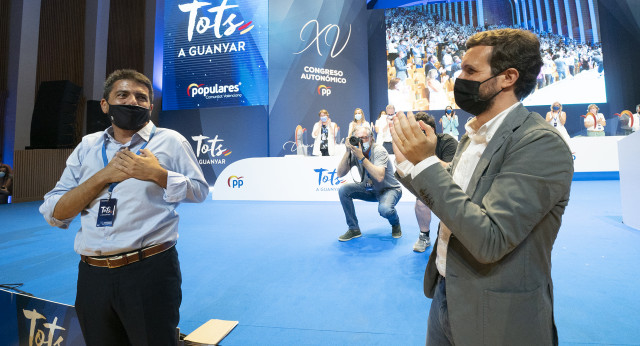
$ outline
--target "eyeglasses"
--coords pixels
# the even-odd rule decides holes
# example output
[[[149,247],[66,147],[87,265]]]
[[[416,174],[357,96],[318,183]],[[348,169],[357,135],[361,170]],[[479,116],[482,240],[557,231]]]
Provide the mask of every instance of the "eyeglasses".
[[[357,137],[363,140],[368,139],[369,138],[368,134],[367,136]]]

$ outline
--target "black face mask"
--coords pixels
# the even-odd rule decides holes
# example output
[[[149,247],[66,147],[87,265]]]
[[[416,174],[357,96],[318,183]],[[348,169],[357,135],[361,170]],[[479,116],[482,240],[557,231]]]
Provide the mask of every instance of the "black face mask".
[[[109,104],[109,109],[108,114],[112,123],[118,127],[125,130],[139,130],[150,120],[150,109],[133,105],[113,105]]]
[[[463,110],[473,115],[478,115],[485,111],[490,106],[490,101],[502,91],[502,89],[487,99],[480,99],[479,92],[480,85],[498,76],[498,74],[481,82],[458,78],[456,80],[454,86],[454,96],[456,104]]]

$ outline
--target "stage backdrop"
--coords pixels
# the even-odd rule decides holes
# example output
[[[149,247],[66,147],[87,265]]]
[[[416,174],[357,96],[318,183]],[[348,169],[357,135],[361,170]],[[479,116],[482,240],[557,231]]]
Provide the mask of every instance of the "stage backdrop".
[[[267,96],[267,70],[266,59],[268,50],[267,33],[267,4],[262,0],[207,2],[176,0],[165,0],[164,24],[163,75],[163,109],[168,110],[230,106],[266,105],[268,101]]]
[[[191,0],[165,0],[165,23],[164,34],[163,98],[164,110],[160,116],[160,126],[177,129],[191,142],[207,178],[211,185],[226,166],[242,158],[288,155],[296,153],[293,142],[297,125],[307,129],[305,142],[312,144],[310,133],[321,109],[327,109],[341,129],[339,141],[344,141],[355,107],[363,108],[367,121],[372,121],[387,102],[385,35],[383,10],[366,10],[364,1],[332,0],[311,1],[301,0],[242,1],[230,0],[208,3]],[[626,68],[609,68],[607,72],[607,102],[598,106],[607,119],[606,133],[611,136],[618,132],[617,114],[625,109],[632,109],[638,101],[632,100],[635,71]],[[626,12],[612,7],[614,2],[599,1],[603,45],[609,66],[631,66],[623,54],[615,54],[625,49],[616,49],[636,40],[634,33],[619,29],[619,19],[612,15]],[[572,136],[586,135],[581,116],[586,110],[586,104],[564,105],[568,116],[566,127]],[[458,110],[461,134],[469,114]],[[549,109],[549,105],[529,107],[544,116]],[[222,89],[227,96],[206,98]],[[238,91],[228,85],[238,84]],[[437,119],[443,114],[435,112]]]
[[[340,128],[340,140],[344,140],[355,108],[363,108],[367,122],[373,120],[369,108],[369,90],[367,46],[367,22],[368,15],[365,1],[340,0],[329,1],[269,0],[269,156],[279,156],[296,153],[292,145],[297,124],[307,129],[307,140],[313,144],[310,134],[315,123],[319,121],[318,112],[322,109],[327,109],[331,118]]]
[[[241,1],[231,0],[206,4],[195,0],[166,0],[164,21],[163,110],[160,115],[160,125],[177,130],[191,142],[208,182],[213,185],[221,171],[232,162],[250,157],[281,156],[295,152],[294,141],[295,128],[299,125],[307,129],[307,144],[312,144],[311,131],[321,109],[327,109],[333,121],[341,128],[339,141],[344,141],[355,107],[364,109],[366,121],[370,121],[367,43],[368,14],[364,2],[343,0],[310,2],[302,0]]]
[[[165,0],[163,46],[163,111],[160,115],[160,125],[177,130],[190,142],[208,182],[213,184],[222,170],[230,163],[244,158],[268,156],[267,142],[268,130],[268,67],[267,63],[268,49],[268,3],[262,0],[231,0],[211,2],[192,0]]]
[[[252,106],[250,107],[225,107],[172,111],[163,111],[160,115],[160,122],[161,126],[173,129],[181,133],[190,142],[207,181],[212,186],[223,169],[233,162],[241,159],[253,157],[264,157],[268,156],[266,145],[267,141],[267,106]]]

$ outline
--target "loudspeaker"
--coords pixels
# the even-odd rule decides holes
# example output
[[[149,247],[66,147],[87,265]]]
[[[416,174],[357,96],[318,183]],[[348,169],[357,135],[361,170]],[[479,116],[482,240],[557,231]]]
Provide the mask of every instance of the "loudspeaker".
[[[102,110],[100,105],[100,101],[92,100],[88,100],[86,109],[87,113],[86,115],[87,133],[88,134],[96,132],[101,132],[111,125],[110,119]]]
[[[32,117],[30,139],[30,149],[73,148],[76,144],[76,111],[82,88],[67,80],[61,81],[47,81],[41,83],[37,95]]]

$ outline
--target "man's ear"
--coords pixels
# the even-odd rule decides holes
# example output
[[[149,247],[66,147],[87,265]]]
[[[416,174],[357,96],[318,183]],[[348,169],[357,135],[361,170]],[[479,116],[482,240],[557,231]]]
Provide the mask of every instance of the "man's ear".
[[[501,86],[503,89],[511,87],[515,84],[519,77],[519,73],[517,69],[513,68],[508,68],[503,74],[504,78]]]
[[[109,106],[108,102],[104,99],[103,98],[100,102],[100,105],[103,113],[108,114]]]

